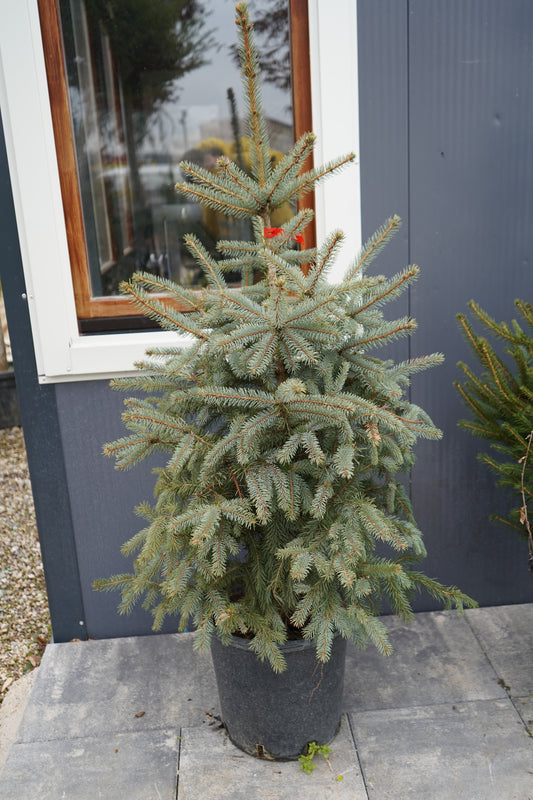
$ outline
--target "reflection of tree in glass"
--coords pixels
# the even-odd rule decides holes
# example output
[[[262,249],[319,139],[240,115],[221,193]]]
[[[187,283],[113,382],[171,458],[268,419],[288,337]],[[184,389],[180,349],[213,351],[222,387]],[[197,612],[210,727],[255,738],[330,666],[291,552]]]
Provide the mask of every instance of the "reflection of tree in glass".
[[[188,73],[208,63],[207,52],[215,43],[205,24],[207,13],[203,3],[198,0],[90,0],[86,5],[89,25],[96,41],[101,30],[107,35],[123,101],[124,140],[126,146],[134,213],[133,223],[136,263],[133,268],[144,268],[149,254],[152,226],[139,169],[138,149],[145,138],[150,117],[161,108],[165,101],[176,99],[179,92],[177,81]]]
[[[200,0],[95,0],[91,0],[87,5],[88,18],[94,26],[103,26],[109,38],[115,63],[126,99],[133,109],[146,117],[161,103],[174,97],[176,89],[175,80],[207,63],[206,52],[213,44],[210,32],[205,29],[206,10]]]
[[[291,85],[290,50],[289,0],[263,0],[254,9],[254,28],[255,32],[262,78],[263,82],[271,83],[279,89],[289,92]],[[238,47],[234,44],[231,49],[235,63],[239,65]]]

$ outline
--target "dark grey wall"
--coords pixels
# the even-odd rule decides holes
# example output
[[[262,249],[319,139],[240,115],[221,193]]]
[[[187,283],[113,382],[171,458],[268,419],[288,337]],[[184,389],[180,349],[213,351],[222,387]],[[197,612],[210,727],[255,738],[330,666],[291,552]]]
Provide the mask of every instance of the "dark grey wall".
[[[96,638],[147,634],[151,632],[152,616],[137,606],[131,614],[119,617],[116,609],[121,596],[117,593],[97,592],[90,587],[95,579],[129,571],[131,562],[121,555],[120,546],[141,529],[144,521],[134,514],[134,507],[143,500],[152,501],[155,479],[152,469],[163,462],[154,458],[129,471],[123,472],[114,469],[114,460],[104,456],[102,452],[104,443],[128,434],[120,419],[124,408],[124,394],[111,390],[105,381],[57,384],[56,391],[60,432],[71,503],[74,532],[88,635]],[[168,622],[164,630],[176,630],[176,620]]]
[[[38,381],[17,228],[1,118],[0,119],[0,253],[0,273],[11,340],[20,410],[28,458],[51,615],[54,640],[60,642],[76,638],[87,638],[87,634],[78,567],[78,556],[75,544],[70,498],[65,471],[65,461],[59,429],[55,387],[51,385],[40,385]]]
[[[428,573],[448,583],[456,583],[484,605],[533,601],[533,577],[528,574],[526,546],[510,531],[487,520],[491,512],[507,513],[508,498],[504,491],[495,491],[492,477],[475,456],[485,444],[457,427],[457,421],[468,415],[452,383],[461,376],[455,364],[461,359],[475,365],[454,319],[472,297],[497,319],[513,318],[515,296],[531,300],[533,251],[532,220],[533,188],[533,3],[522,0],[359,0],[359,35],[360,105],[363,226],[365,238],[383,218],[396,211],[405,219],[404,238],[392,253],[394,264],[384,259],[379,269],[387,274],[407,262],[419,264],[423,273],[409,295],[410,312],[420,324],[410,343],[412,355],[440,351],[446,355],[445,365],[413,379],[412,400],[425,408],[445,433],[442,443],[421,443],[412,477],[412,498],[416,516],[426,538],[429,555],[423,566]],[[433,607],[427,598],[420,598],[418,609]]]

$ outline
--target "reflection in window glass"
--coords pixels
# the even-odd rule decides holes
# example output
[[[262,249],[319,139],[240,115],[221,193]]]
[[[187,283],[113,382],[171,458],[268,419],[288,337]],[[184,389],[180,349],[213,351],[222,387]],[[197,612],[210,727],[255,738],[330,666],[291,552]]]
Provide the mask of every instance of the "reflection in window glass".
[[[117,294],[119,284],[137,270],[148,270],[188,285],[201,285],[202,277],[181,244],[184,233],[195,233],[213,253],[216,239],[246,237],[242,221],[226,217],[177,195],[173,185],[183,179],[178,163],[185,159],[214,169],[217,157],[225,154],[247,169],[248,153],[240,79],[235,45],[234,0],[219,0],[215,3],[188,0],[61,0],[60,5],[65,59],[92,294],[96,296]],[[250,4],[263,66],[263,100],[270,131],[273,161],[278,159],[293,144],[290,74],[288,0],[264,0]],[[291,209],[281,209],[271,223],[279,227],[290,215]]]

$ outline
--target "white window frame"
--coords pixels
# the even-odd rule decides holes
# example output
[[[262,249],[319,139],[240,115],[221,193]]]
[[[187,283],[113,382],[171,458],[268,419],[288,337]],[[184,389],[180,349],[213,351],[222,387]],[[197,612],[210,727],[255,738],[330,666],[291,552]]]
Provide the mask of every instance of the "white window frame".
[[[78,329],[43,50],[37,0],[0,0],[0,101],[39,379],[41,383],[103,379],[130,373],[149,347],[177,342],[182,338],[170,332],[150,332],[80,335]],[[318,138],[314,162],[319,164],[345,152],[358,151],[357,10],[355,0],[335,0],[335,14],[330,0],[309,0],[311,83],[314,130]],[[333,228],[342,228],[347,240],[332,277],[337,277],[361,245],[361,230],[359,166],[355,164],[316,188],[316,217],[318,242]]]

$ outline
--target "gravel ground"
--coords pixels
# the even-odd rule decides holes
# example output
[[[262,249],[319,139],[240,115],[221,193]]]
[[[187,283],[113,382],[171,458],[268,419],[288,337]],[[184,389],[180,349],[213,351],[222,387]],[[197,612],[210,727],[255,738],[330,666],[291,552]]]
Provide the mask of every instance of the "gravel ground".
[[[51,636],[50,623],[46,592],[23,435],[21,428],[0,429],[0,704],[12,683],[18,678],[38,666],[43,651]]]

